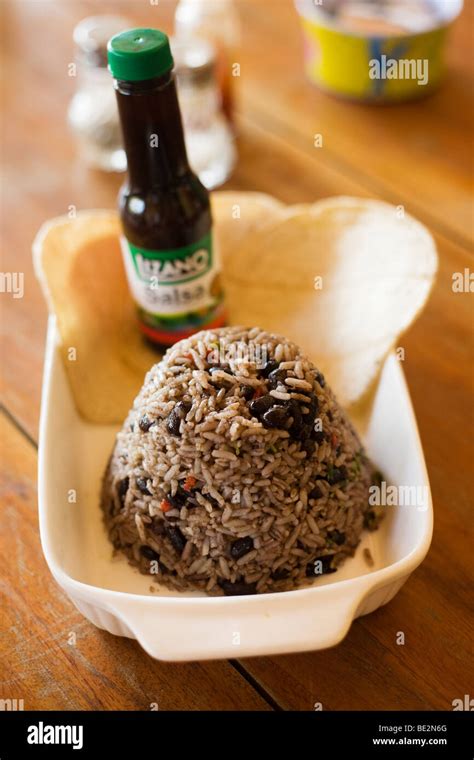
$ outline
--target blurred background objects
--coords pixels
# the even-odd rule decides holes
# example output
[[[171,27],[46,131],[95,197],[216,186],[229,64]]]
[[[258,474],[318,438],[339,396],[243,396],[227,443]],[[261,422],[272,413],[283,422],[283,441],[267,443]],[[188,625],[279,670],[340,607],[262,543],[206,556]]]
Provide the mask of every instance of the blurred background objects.
[[[189,161],[193,169],[208,189],[213,189],[224,183],[229,177],[235,164],[236,156],[233,133],[222,109],[221,94],[215,74],[215,49],[210,42],[202,38],[188,36],[172,38],[170,42],[175,65],[178,89],[178,94],[185,133],[185,138]]]
[[[222,184],[229,178],[236,161],[236,151],[232,126],[234,97],[233,90],[232,62],[237,54],[240,37],[239,17],[232,0],[182,0],[175,9],[175,36],[171,42],[190,164],[209,190]],[[82,19],[74,28],[75,58],[77,87],[68,109],[68,121],[77,140],[81,158],[90,166],[106,171],[125,172],[126,165],[114,92],[107,71],[107,41],[116,34],[134,26],[126,16],[98,15]],[[155,26],[161,26],[158,18]]]
[[[319,3],[312,0],[294,0],[299,15],[304,48],[305,71],[310,81],[332,94],[371,103],[387,103],[419,98],[430,93],[439,85],[444,69],[446,37],[449,27],[462,10],[463,0],[325,0]]]
[[[115,96],[107,66],[107,42],[111,37],[132,25],[126,17],[107,15],[99,15],[84,19],[75,26],[73,34],[77,72],[77,88],[69,107],[68,116],[70,125],[77,139],[80,152],[86,163],[106,171],[124,171],[126,167],[126,158],[123,148]]]
[[[216,51],[217,79],[221,93],[223,110],[230,122],[233,123],[234,93],[234,79],[231,65],[237,62],[241,40],[241,30],[239,14],[234,0],[180,0],[176,8],[175,17],[175,27],[176,35],[184,38],[197,36],[207,39],[213,43]]]

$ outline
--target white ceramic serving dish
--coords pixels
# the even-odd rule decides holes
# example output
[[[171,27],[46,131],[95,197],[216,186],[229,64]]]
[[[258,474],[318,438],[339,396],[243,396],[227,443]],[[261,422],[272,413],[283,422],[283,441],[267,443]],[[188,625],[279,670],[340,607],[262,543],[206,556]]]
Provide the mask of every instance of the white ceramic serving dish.
[[[39,468],[39,512],[42,547],[53,576],[83,615],[98,627],[117,635],[135,638],[151,656],[163,660],[198,660],[262,655],[323,649],[341,642],[355,617],[367,614],[390,601],[428,552],[432,533],[432,508],[426,469],[416,423],[401,367],[394,355],[389,356],[382,371],[365,438],[368,451],[393,485],[427,486],[428,502],[425,510],[406,506],[390,507],[379,531],[366,535],[354,558],[348,560],[338,572],[318,579],[312,586],[296,591],[255,596],[229,597],[210,597],[200,594],[178,594],[156,587],[119,557],[114,558],[101,519],[98,501],[100,479],[113,444],[116,427],[88,424],[77,415],[58,348],[58,335],[54,317],[49,318],[40,427]],[[375,563],[370,568],[363,556],[363,548],[368,547]],[[69,503],[73,488],[77,495],[76,502]]]

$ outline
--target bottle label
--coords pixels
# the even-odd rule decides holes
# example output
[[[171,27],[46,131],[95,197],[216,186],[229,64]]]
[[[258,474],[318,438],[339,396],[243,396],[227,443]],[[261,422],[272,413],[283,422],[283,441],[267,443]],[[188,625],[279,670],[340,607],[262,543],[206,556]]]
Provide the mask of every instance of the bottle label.
[[[212,233],[210,232],[200,240],[184,247],[167,250],[150,250],[133,245],[125,237],[121,237],[121,246],[129,285],[134,299],[138,306],[141,321],[150,328],[176,336],[182,333],[189,334],[207,325],[217,326],[216,313],[222,303],[222,290],[218,265],[213,248]]]

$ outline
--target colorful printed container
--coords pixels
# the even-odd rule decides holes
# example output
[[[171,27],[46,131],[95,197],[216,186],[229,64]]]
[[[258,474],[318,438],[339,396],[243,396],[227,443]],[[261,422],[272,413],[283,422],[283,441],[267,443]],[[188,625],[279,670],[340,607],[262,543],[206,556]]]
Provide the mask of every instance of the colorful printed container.
[[[369,102],[395,102],[420,97],[432,91],[439,83],[443,70],[443,51],[447,29],[463,8],[463,0],[400,0],[396,3],[388,0],[357,2],[353,0],[295,0],[295,5],[300,16],[304,41],[305,70],[309,79],[321,88],[339,96]]]

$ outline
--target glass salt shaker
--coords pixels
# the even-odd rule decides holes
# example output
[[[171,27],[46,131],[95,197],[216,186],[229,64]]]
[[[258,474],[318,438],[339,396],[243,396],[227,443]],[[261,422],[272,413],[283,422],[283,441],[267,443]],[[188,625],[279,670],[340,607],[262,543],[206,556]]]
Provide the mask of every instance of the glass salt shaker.
[[[77,89],[70,103],[68,111],[68,121],[77,139],[81,155],[89,165],[103,170],[120,172],[126,170],[126,157],[123,147],[114,89],[110,83],[110,75],[107,69],[107,43],[110,37],[131,27],[130,21],[123,17],[111,15],[102,15],[83,19],[74,29],[73,37],[76,48]]]
[[[215,73],[215,50],[213,44],[204,39],[175,37],[170,42],[176,70],[178,95],[183,121],[187,151],[190,164],[208,190],[223,184],[229,178],[236,161],[236,150],[232,131],[222,109],[222,100]]]
[[[186,37],[190,38],[197,37],[209,40],[214,45],[216,54],[216,76],[221,92],[223,110],[231,124],[234,124],[233,114],[234,92],[235,77],[232,72],[233,64],[238,63],[241,34],[241,25],[238,11],[234,0],[179,0],[175,13],[175,26],[176,36],[182,38]]]

